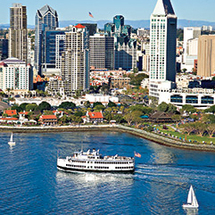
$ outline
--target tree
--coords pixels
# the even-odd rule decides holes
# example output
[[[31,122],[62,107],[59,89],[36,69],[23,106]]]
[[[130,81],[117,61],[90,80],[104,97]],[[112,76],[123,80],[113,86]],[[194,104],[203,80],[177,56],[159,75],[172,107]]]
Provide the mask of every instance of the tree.
[[[11,110],[16,110],[17,112],[21,112],[22,110],[18,105],[14,104],[11,108]]]
[[[91,106],[90,102],[88,101],[87,100],[84,104],[85,109],[86,108],[90,108]]]
[[[71,122],[78,123],[79,124],[83,122],[82,118],[78,116],[73,115],[72,114],[70,118]]]
[[[187,123],[189,124],[184,124],[179,127],[183,128],[184,133],[187,133],[189,135],[195,130],[195,126],[194,123]]]
[[[176,113],[177,111],[177,110],[176,106],[172,105],[173,104],[168,104],[168,108],[167,112],[170,113]]]
[[[173,120],[178,122],[179,121],[181,120],[181,115],[177,114],[174,114],[172,117]]]
[[[26,105],[26,106],[25,110],[28,111],[35,111],[39,110],[39,108],[37,104],[33,103],[34,104],[30,104]]]
[[[195,114],[196,115],[193,114],[189,117],[195,121],[199,120],[199,116]]]
[[[65,115],[63,116],[59,119],[59,123],[64,124],[69,122],[70,120],[70,118],[69,118]]]
[[[46,102],[43,102],[39,104],[39,109],[41,112],[45,110],[51,110],[51,105],[50,104]]]
[[[196,122],[195,124],[194,122],[194,125],[198,134],[201,136],[203,136],[206,130],[207,125],[200,122]]]
[[[142,115],[142,112],[140,111],[135,111],[130,114],[133,115],[133,120],[137,127],[143,122],[143,120],[140,116]]]
[[[213,113],[214,115],[215,111],[215,105],[212,106],[204,111],[207,113]]]
[[[104,114],[103,114],[105,119],[109,122],[113,119],[113,114],[112,114],[109,112],[104,112]]]
[[[104,105],[96,105],[94,109],[96,111],[103,111],[105,109]]]
[[[26,105],[27,107],[28,103],[23,103],[19,106],[22,111],[26,110]]]
[[[195,108],[191,105],[183,105],[182,108],[183,113],[184,111],[190,113],[195,113],[197,111],[196,108]]]
[[[61,108],[69,110],[67,109],[73,109],[77,106],[72,102],[62,102],[60,106],[57,108]]]
[[[100,102],[96,102],[94,103],[93,104],[93,108],[94,108],[98,105],[102,105],[102,106],[104,105]]]
[[[142,74],[138,74],[138,75],[133,74],[129,75],[130,79],[131,79],[130,82],[131,85],[140,86],[141,86],[141,83],[143,79],[148,78],[149,78],[149,76],[143,73]]]
[[[167,112],[168,110],[168,104],[164,102],[163,101],[160,105],[159,103],[158,110],[162,112]]]
[[[73,114],[76,116],[77,116],[81,117],[86,115],[86,112],[79,110],[78,110]]]
[[[109,100],[108,107],[116,107],[117,106],[114,102],[110,101]]]
[[[124,121],[123,116],[118,114],[115,115],[114,114],[112,119],[116,121],[116,123],[120,123]]]
[[[128,113],[124,115],[124,118],[127,122],[129,126],[130,126],[134,119],[134,116],[130,113],[128,111]]]
[[[43,113],[45,115],[53,115],[53,112],[49,110],[44,110]]]
[[[139,69],[138,68],[134,68],[133,71],[133,73],[138,73],[139,71]]]
[[[208,134],[210,137],[211,138],[212,138],[215,132],[215,124],[209,124],[208,126],[207,124],[206,130]]]

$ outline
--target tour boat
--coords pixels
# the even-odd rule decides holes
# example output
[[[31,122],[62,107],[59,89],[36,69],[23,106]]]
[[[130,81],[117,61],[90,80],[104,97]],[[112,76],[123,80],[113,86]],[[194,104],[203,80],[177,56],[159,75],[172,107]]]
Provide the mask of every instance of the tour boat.
[[[198,209],[199,206],[194,192],[192,185],[191,186],[188,194],[187,203],[188,204],[183,204],[183,208],[186,209]]]
[[[78,152],[74,152],[73,156],[67,156],[66,158],[62,158],[58,157],[57,160],[57,168],[60,170],[69,172],[78,171],[100,172],[115,172],[130,173],[134,171],[135,161],[136,160],[132,157],[127,157],[115,155],[116,156],[104,156],[104,158],[101,154],[100,155],[99,150],[92,149],[94,150],[88,150],[87,152],[83,152],[82,150]]]
[[[13,141],[13,133],[11,133],[10,141],[7,143],[11,146],[15,146],[16,143]]]

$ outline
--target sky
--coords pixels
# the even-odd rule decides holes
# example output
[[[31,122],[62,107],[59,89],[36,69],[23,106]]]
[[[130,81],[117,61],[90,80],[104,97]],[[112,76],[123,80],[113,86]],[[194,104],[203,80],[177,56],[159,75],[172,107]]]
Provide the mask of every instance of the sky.
[[[27,6],[28,24],[30,25],[34,25],[36,10],[41,8],[46,4],[50,5],[54,9],[58,11],[59,20],[80,20],[78,21],[87,20],[112,20],[113,17],[118,14],[122,15],[128,20],[148,20],[156,4],[157,0],[137,0],[133,1],[129,0],[0,0],[1,9],[0,12],[0,24],[9,24],[9,9],[13,3],[20,3]],[[208,21],[215,22],[215,14],[214,10],[215,6],[215,0],[171,0],[175,12],[179,19],[196,20]],[[94,18],[89,17],[89,11],[93,14]]]

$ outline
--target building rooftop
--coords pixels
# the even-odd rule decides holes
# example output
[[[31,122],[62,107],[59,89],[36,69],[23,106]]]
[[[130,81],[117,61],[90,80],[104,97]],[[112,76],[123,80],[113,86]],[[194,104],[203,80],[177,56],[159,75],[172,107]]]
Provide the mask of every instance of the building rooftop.
[[[42,115],[41,117],[40,115],[40,120],[43,119],[53,119],[57,120],[57,117],[54,115]]]
[[[6,110],[3,112],[9,116],[17,115],[17,111],[15,110]]]
[[[158,0],[154,10],[153,13],[153,15],[169,15],[167,14],[175,15],[172,5],[170,1],[171,0]]]
[[[11,64],[25,64],[25,62],[21,60],[17,59],[19,58],[12,57],[10,58],[8,58],[2,61],[0,61],[0,65]]]
[[[46,15],[46,13],[50,11],[50,12],[56,16],[57,16],[57,12],[51,7],[48,5],[43,6],[41,9],[40,9],[36,12],[38,12],[41,17],[42,15],[42,17]]]
[[[86,27],[80,24],[79,24],[74,27],[76,28],[84,28]]]
[[[99,119],[103,118],[103,116],[101,112],[90,112],[88,113],[90,118],[93,119]]]

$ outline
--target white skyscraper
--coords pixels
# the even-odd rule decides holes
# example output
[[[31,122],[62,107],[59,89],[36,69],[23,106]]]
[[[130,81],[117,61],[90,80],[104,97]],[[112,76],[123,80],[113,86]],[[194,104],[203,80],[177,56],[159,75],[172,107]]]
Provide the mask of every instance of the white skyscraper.
[[[151,16],[150,23],[150,58],[151,62],[150,67],[150,95],[153,96],[159,97],[159,94],[157,92],[160,84],[168,88],[171,88],[171,82],[175,82],[176,70],[176,39],[177,19],[172,6],[170,0],[158,0],[155,8]]]

